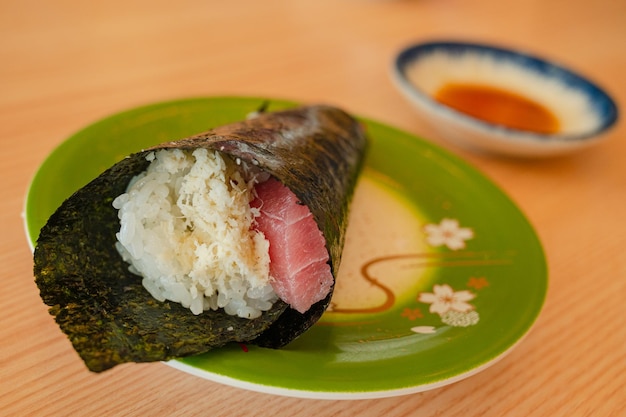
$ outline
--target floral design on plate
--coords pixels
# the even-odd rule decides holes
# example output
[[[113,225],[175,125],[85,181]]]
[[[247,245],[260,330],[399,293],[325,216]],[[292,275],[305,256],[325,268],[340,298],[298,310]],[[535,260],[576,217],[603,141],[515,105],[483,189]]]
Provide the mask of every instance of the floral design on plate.
[[[439,316],[443,324],[454,327],[466,327],[475,325],[480,321],[480,316],[475,307],[470,301],[475,300],[476,294],[468,290],[455,291],[450,284],[435,284],[430,292],[420,292],[417,297],[418,302],[429,304],[429,312]],[[443,218],[439,224],[427,224],[424,228],[427,243],[435,247],[444,246],[453,251],[465,248],[466,242],[474,237],[473,229],[466,227],[461,227],[457,219]],[[490,285],[485,277],[470,277],[466,286],[479,290]],[[436,328],[432,326],[413,326],[410,331],[420,334],[431,334],[436,332]],[[406,308],[401,316],[412,319],[423,318],[420,310]]]
[[[462,313],[470,312],[474,307],[467,302],[471,300],[476,296],[468,290],[459,291],[455,291],[447,284],[439,285],[435,284],[432,293],[421,293],[418,298],[418,301],[430,304],[429,311],[432,313],[436,313],[442,316],[451,311],[456,311]]]
[[[428,224],[423,227],[427,235],[426,240],[431,246],[437,247],[442,245],[447,247],[451,250],[457,250],[465,248],[465,241],[474,238],[474,231],[470,228],[460,227],[458,220],[455,219],[443,218],[439,224]]]
[[[475,298],[476,294],[468,290],[455,291],[449,284],[434,284],[432,292],[423,292],[418,295],[417,300],[419,302],[430,304],[429,311],[430,313],[439,315],[443,323],[449,326],[456,327],[466,327],[476,325],[480,319],[480,315],[476,310],[474,305],[468,302]],[[435,332],[435,328],[431,326],[416,326],[411,328],[411,332],[426,334]],[[481,277],[478,282],[484,286],[488,286],[488,283],[484,277]],[[477,279],[472,277],[468,282],[468,286],[475,285]]]

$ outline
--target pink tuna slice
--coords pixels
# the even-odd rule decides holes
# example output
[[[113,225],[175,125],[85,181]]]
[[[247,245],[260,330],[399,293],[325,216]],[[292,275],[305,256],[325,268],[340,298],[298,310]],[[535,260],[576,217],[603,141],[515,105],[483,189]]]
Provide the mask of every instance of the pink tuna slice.
[[[329,256],[325,246],[325,240],[308,208],[300,203],[297,197],[278,180],[271,178],[255,187],[257,198],[250,203],[252,207],[260,208],[260,214],[256,219],[256,229],[262,232],[269,242],[270,274],[273,278],[272,286],[276,294],[298,312],[304,313],[314,304],[327,296],[333,283],[333,277],[328,262]]]

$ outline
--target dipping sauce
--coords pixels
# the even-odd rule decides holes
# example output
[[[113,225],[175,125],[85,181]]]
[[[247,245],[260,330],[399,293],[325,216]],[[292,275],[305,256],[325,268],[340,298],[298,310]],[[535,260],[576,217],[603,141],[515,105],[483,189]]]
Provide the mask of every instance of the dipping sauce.
[[[546,107],[534,101],[515,93],[491,86],[478,84],[450,83],[440,88],[433,97],[441,103],[481,120],[511,128],[545,134],[550,134],[558,132],[560,127],[557,117]]]

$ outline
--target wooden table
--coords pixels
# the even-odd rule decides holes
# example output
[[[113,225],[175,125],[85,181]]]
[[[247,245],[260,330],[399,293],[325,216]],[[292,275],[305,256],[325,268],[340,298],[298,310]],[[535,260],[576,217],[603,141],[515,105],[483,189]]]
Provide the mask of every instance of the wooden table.
[[[6,286],[1,296],[0,414],[8,416],[45,415],[225,415],[452,416],[553,416],[620,415],[626,407],[626,222],[626,126],[619,123],[602,145],[570,156],[543,160],[512,160],[471,153],[446,144],[417,120],[412,109],[391,85],[388,72],[393,55],[408,42],[436,38],[472,39],[509,45],[551,57],[584,73],[608,89],[622,107],[626,104],[626,2],[618,0],[526,1],[378,0],[262,1],[126,1],[88,2],[71,0],[40,2],[5,0],[0,2],[0,138],[2,142],[1,277]],[[109,114],[143,104],[177,98],[218,95],[243,95],[281,97],[306,102],[327,102],[423,136],[467,160],[505,190],[529,218],[545,247],[551,277],[545,306],[534,328],[520,345],[502,361],[472,377],[442,388],[407,396],[357,401],[304,400],[240,390],[195,377],[161,364],[123,366],[99,375],[88,372],[41,302],[32,274],[32,257],[24,234],[21,215],[25,192],[34,173],[47,154],[73,132]]]

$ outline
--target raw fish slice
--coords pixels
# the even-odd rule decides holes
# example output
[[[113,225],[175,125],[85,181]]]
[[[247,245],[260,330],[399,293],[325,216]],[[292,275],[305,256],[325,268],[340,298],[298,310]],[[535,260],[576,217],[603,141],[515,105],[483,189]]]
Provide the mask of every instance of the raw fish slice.
[[[273,277],[272,286],[277,295],[292,308],[304,314],[314,303],[324,299],[331,289],[334,281],[328,262],[329,257],[325,244],[325,240],[310,212],[289,189],[273,178],[255,187],[258,198],[250,205],[260,208],[261,215],[256,218],[257,229],[264,233],[270,244],[270,273]]]

